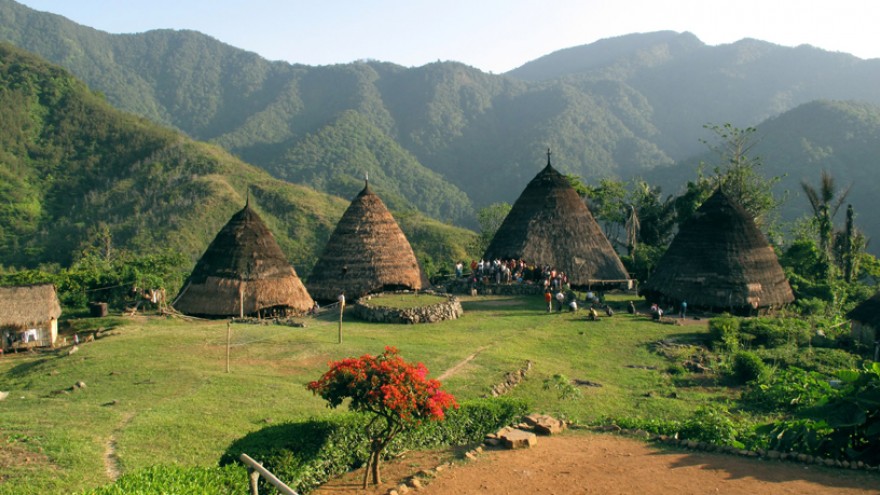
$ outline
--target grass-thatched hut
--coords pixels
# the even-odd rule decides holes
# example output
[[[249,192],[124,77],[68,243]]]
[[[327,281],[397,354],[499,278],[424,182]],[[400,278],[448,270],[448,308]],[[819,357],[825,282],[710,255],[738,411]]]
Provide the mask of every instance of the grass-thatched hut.
[[[0,287],[0,348],[7,350],[14,347],[54,346],[57,340],[58,332],[58,319],[61,314],[61,308],[55,286],[51,284],[39,284],[37,285]]]
[[[382,201],[367,184],[355,198],[342,216],[306,282],[309,291],[315,299],[323,301],[335,300],[342,291],[351,300],[372,293],[391,290],[418,290],[426,286],[426,279],[412,249],[406,237]]]
[[[793,301],[794,296],[783,270],[773,249],[747,212],[719,188],[683,225],[647,282],[643,285],[641,292],[649,301],[678,305],[685,300],[690,308],[700,308],[717,311],[729,311],[740,314],[780,307]]]
[[[579,288],[594,288],[603,286],[626,284],[629,280],[629,276],[619,257],[595,220],[585,203],[565,177],[552,167],[549,153],[546,167],[531,180],[515,203],[493,238],[484,255],[485,260],[495,260],[521,259],[539,266],[548,265],[566,273],[572,286]]]
[[[864,345],[873,348],[880,338],[880,292],[877,292],[871,297],[857,306],[846,315],[852,321],[852,327],[851,332],[854,339]]]
[[[173,304],[178,311],[191,315],[218,318],[234,316],[300,313],[305,313],[313,306],[314,302],[282,251],[271,232],[255,211],[247,203],[244,208],[235,214],[216,236],[196,265]]]

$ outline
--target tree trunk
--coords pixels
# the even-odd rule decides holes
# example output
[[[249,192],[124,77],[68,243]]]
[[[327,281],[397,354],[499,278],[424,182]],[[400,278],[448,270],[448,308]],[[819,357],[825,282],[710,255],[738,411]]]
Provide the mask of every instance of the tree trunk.
[[[381,484],[380,467],[381,451],[374,452],[374,457],[373,462],[371,467],[372,471],[373,484],[377,485]]]

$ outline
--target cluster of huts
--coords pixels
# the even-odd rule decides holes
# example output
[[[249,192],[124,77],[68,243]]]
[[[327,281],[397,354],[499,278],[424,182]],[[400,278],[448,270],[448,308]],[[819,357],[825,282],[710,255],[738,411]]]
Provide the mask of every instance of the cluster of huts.
[[[334,301],[341,293],[353,299],[372,293],[399,289],[420,290],[428,285],[410,244],[383,202],[366,184],[342,216],[305,284],[300,280],[268,228],[248,202],[216,235],[172,304],[179,312],[202,317],[224,317],[286,312],[304,313],[315,307],[315,301]],[[639,291],[650,301],[668,305],[686,301],[690,308],[753,314],[791,303],[795,298],[773,250],[750,216],[719,189],[684,223],[652,275]],[[487,248],[484,259],[524,259],[565,272],[573,288],[589,288],[632,285],[626,269],[586,205],[565,177],[551,165],[549,151],[547,165],[529,182]],[[53,286],[0,288],[0,334],[4,348],[14,340],[20,342],[22,333],[42,344],[55,344],[60,307]],[[857,326],[864,339],[876,339],[875,323],[880,323],[880,294],[851,314],[865,324]]]

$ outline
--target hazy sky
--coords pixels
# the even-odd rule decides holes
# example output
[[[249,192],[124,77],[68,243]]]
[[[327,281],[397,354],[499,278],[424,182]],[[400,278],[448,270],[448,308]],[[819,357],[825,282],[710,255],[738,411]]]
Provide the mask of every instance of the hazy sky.
[[[729,43],[744,38],[755,38],[787,46],[807,44],[832,51],[847,52],[862,58],[880,58],[880,0],[869,0],[436,0],[17,0],[33,9],[60,14],[78,23],[112,33],[130,33],[162,28],[197,30],[236,47],[256,52],[265,58],[314,65],[345,63],[361,59],[388,61],[405,66],[420,66],[437,60],[462,62],[486,71],[501,73],[557,50],[625,34],[663,30],[690,31],[709,45]]]

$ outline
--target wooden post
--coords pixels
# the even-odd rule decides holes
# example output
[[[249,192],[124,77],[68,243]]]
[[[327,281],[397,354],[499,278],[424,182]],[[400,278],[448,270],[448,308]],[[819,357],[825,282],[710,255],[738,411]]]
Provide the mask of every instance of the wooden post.
[[[226,358],[226,373],[230,373],[230,361],[231,339],[231,322],[227,321],[227,335]]]
[[[248,467],[249,483],[250,491],[251,495],[259,495],[258,480],[259,482],[260,473],[251,467]]]
[[[344,306],[344,302],[341,302],[339,305],[340,310],[339,311],[338,334],[338,344],[342,344],[342,323]]]

